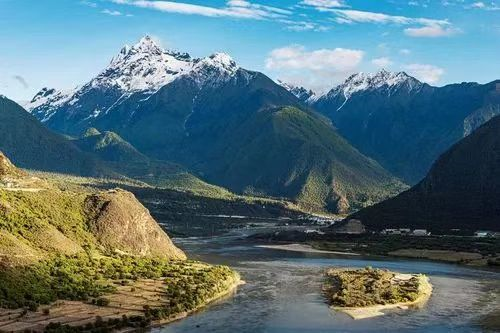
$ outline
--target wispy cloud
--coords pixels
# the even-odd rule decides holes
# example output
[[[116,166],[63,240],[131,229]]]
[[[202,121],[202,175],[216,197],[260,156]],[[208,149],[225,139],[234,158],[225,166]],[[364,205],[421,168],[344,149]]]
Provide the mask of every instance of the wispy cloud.
[[[451,23],[447,20],[423,18],[421,17],[410,17],[399,15],[392,15],[383,13],[340,8],[323,8],[325,7],[319,9],[320,11],[333,13],[335,17],[333,19],[336,23],[341,24],[369,23],[374,24],[391,24],[408,26],[412,26],[404,30],[405,34],[412,37],[438,37],[451,36],[461,31],[453,27]]]
[[[101,13],[106,14],[112,16],[122,16],[123,14],[122,12],[115,10],[114,10],[105,9],[101,11]]]
[[[79,4],[94,8],[97,8],[98,7],[97,3],[90,1],[83,0],[79,2],[81,3]]]
[[[361,63],[364,57],[364,52],[360,50],[340,48],[328,49],[320,49],[309,51],[302,45],[292,45],[275,49],[271,51],[266,60],[265,65],[267,69],[276,73],[282,81],[318,90],[323,90],[331,88],[332,84],[345,77],[349,73],[355,71]]]
[[[332,8],[347,7],[347,6],[343,0],[304,0],[299,3],[303,5],[314,7],[320,10],[325,9]]]
[[[424,18],[415,18],[403,16],[395,15],[391,15],[383,13],[364,11],[349,9],[331,9],[329,10],[337,15],[337,16],[354,23],[372,23],[389,24],[389,23],[405,25],[412,24],[433,25],[449,25],[450,23],[446,20],[440,20]]]
[[[430,25],[416,28],[408,28],[404,30],[405,34],[412,37],[427,37],[432,38],[441,37],[445,37],[454,35],[460,32],[460,30],[452,27],[445,27],[441,25]]]
[[[18,82],[24,89],[28,89],[29,87],[29,85],[25,79],[25,78],[19,75],[14,75],[12,78]]]
[[[433,65],[426,64],[422,64],[414,63],[416,64],[411,64],[403,66],[403,69],[411,75],[424,82],[431,84],[437,83],[445,73],[444,69]]]
[[[466,6],[466,8],[471,9],[479,9],[491,11],[499,11],[500,9],[500,5],[496,4],[497,3],[491,2],[487,3],[482,1],[479,1],[475,2],[470,5]]]
[[[371,60],[371,63],[377,67],[381,68],[385,68],[387,69],[389,67],[393,64],[393,62],[390,58],[386,57],[382,57],[380,58],[376,58]]]
[[[209,17],[227,17],[251,19],[282,18],[289,15],[293,13],[288,10],[264,5],[256,4],[243,0],[230,0],[226,2],[226,6],[222,7],[214,7],[180,2],[164,1],[136,0],[112,0],[113,3],[156,10],[164,12],[191,15],[199,15]]]
[[[330,27],[323,25],[322,24],[310,21],[298,21],[286,19],[280,19],[279,22],[285,24],[287,30],[300,32],[301,31],[326,31],[330,29]]]

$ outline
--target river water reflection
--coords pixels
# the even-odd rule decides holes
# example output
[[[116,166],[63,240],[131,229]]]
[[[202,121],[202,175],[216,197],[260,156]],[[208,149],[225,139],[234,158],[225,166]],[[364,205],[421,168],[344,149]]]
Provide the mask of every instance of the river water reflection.
[[[319,253],[301,253],[261,248],[233,237],[221,237],[206,239],[176,239],[177,244],[187,252],[190,257],[216,264],[226,264],[239,271],[247,284],[240,287],[236,295],[221,301],[186,319],[154,330],[163,333],[206,333],[210,332],[229,333],[376,332],[483,332],[479,323],[482,316],[500,308],[500,273],[435,262],[381,258],[350,257]],[[420,272],[428,275],[434,287],[434,293],[427,305],[422,309],[403,311],[394,311],[385,316],[355,321],[345,314],[333,312],[325,304],[321,295],[321,285],[323,270],[328,267],[361,267],[370,266],[404,272]]]

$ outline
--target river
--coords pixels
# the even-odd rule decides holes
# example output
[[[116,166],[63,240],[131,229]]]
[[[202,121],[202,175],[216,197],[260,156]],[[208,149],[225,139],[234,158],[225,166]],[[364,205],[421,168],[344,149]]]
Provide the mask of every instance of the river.
[[[371,332],[484,332],[480,323],[482,316],[500,308],[500,273],[461,266],[435,262],[386,258],[353,257],[321,253],[301,253],[261,248],[236,236],[225,237],[176,239],[176,243],[193,259],[202,260],[210,263],[228,265],[240,272],[246,284],[238,289],[237,293],[183,320],[154,330],[163,333],[274,333]],[[321,294],[322,273],[328,267],[362,267],[369,266],[403,272],[420,272],[428,275],[434,287],[433,296],[423,309],[393,311],[384,316],[356,321],[344,314],[331,311],[325,303]]]

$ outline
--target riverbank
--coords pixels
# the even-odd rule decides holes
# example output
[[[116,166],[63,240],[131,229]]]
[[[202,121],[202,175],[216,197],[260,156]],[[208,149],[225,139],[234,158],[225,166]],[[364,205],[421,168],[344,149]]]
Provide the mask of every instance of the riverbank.
[[[88,302],[78,301],[57,301],[49,305],[41,307],[36,311],[0,309],[0,331],[11,332],[22,332],[27,330],[35,332],[41,332],[60,329],[64,326],[73,331],[81,328],[91,332],[95,330],[111,330],[119,332],[128,332],[147,327],[159,327],[184,318],[196,312],[225,297],[229,297],[237,291],[237,287],[245,283],[236,272],[232,277],[225,280],[220,291],[204,300],[199,304],[191,309],[178,312],[161,319],[154,319],[155,309],[159,309],[168,303],[164,290],[166,283],[164,279],[142,279],[126,285],[121,285],[121,282],[117,282],[115,292],[101,296],[99,305]]]
[[[360,255],[356,253],[348,252],[333,251],[317,249],[310,245],[306,244],[299,244],[295,243],[293,244],[268,245],[258,245],[256,247],[276,250],[280,250],[296,252],[315,253],[325,253],[343,255],[356,256]]]
[[[424,305],[432,295],[432,286],[427,276],[423,275],[394,273],[384,270],[366,268],[357,270],[347,269],[331,269],[326,273],[327,279],[324,286],[324,291],[332,309],[338,311],[345,313],[356,320],[370,318],[384,315],[387,310],[400,309],[406,310],[410,308],[418,308]]]
[[[238,287],[246,284],[247,283],[238,276],[237,280],[225,291],[223,291],[212,297],[208,299],[202,304],[194,309],[180,313],[169,318],[153,321],[149,327],[152,328],[160,328],[171,323],[185,318],[208,307],[214,303],[221,301],[225,299],[234,295],[237,291]]]

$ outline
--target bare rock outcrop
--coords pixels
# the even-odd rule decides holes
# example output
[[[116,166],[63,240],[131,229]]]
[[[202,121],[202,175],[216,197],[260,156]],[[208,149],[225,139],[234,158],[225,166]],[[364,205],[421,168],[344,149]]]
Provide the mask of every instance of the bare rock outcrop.
[[[164,257],[174,259],[187,259],[182,250],[176,247],[168,236],[161,228],[153,218],[145,207],[138,201],[132,193],[119,189],[108,191],[91,195],[86,199],[85,207],[90,219],[90,226],[99,243],[110,250],[115,252],[141,256]]]

